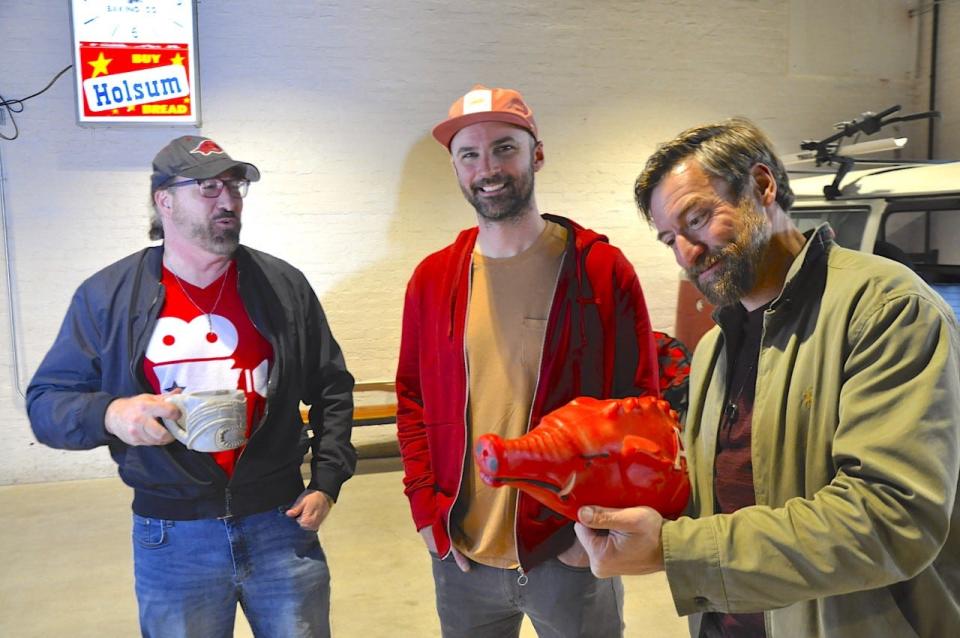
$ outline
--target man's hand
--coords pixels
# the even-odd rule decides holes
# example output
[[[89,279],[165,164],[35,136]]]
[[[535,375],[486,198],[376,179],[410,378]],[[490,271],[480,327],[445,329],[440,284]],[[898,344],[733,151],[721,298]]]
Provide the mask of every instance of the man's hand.
[[[176,406],[164,400],[162,396],[151,394],[142,394],[136,396],[116,399],[110,403],[105,413],[104,424],[106,431],[130,446],[153,445],[164,445],[174,442],[174,438],[162,424],[158,422],[157,418],[177,419],[182,415]]]
[[[425,543],[429,551],[437,555],[438,553],[431,526],[427,526],[419,530],[419,532]],[[470,563],[469,559],[458,551],[451,544],[451,551],[458,566],[463,572],[470,572]]]
[[[589,557],[579,539],[575,539],[572,545],[566,550],[557,555],[557,559],[567,566],[581,568],[590,566]]]
[[[652,573],[664,569],[663,552],[661,541],[662,516],[654,509],[647,507],[616,509],[596,507],[582,507],[578,513],[580,522],[575,525],[575,532],[588,556],[592,572],[600,579],[617,575],[639,575]]]
[[[435,554],[438,553],[434,537],[432,531],[432,526],[429,525],[419,530],[419,532],[425,543],[429,551]]]
[[[286,516],[296,519],[301,528],[311,531],[318,531],[320,526],[330,512],[333,501],[326,493],[316,490],[306,489],[286,512]]]

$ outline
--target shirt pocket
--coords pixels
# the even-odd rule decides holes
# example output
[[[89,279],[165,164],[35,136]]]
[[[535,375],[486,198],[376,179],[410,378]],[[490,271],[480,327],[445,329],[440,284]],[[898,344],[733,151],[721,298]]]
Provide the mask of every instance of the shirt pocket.
[[[521,333],[521,349],[520,356],[521,364],[525,370],[536,375],[539,370],[547,323],[547,319],[523,318]]]

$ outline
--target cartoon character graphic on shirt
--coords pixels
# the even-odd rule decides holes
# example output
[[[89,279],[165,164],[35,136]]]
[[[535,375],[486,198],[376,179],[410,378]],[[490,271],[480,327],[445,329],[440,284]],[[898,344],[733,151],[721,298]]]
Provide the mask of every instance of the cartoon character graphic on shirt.
[[[200,391],[233,388],[242,389],[248,396],[255,393],[261,397],[266,396],[269,361],[265,358],[259,361],[251,361],[248,352],[241,348],[237,327],[227,318],[216,314],[198,316],[188,320],[174,316],[166,316],[159,319],[146,351],[146,358],[162,392],[171,392],[177,389],[185,391]]]
[[[156,393],[206,391],[239,388],[245,393],[247,412],[246,436],[250,437],[265,412],[270,366],[273,360],[273,347],[257,329],[247,312],[238,292],[236,267],[231,264],[221,281],[201,289],[182,282],[165,267],[161,280],[165,290],[165,300],[145,354],[143,368],[148,382]],[[245,446],[210,454],[230,477]]]

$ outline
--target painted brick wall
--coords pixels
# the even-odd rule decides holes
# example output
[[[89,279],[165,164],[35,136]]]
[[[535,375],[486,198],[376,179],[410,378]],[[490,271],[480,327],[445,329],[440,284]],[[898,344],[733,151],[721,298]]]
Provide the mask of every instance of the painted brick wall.
[[[206,1],[199,6],[203,133],[218,140],[233,156],[256,162],[265,178],[252,189],[244,213],[244,242],[288,259],[306,273],[321,299],[358,380],[391,378],[394,372],[404,283],[416,263],[475,220],[455,184],[445,152],[428,137],[431,126],[443,117],[450,102],[477,82],[521,89],[536,112],[546,149],[546,167],[538,175],[538,201],[544,210],[566,214],[609,235],[634,262],[644,285],[655,327],[673,329],[678,271],[669,253],[637,218],[631,199],[632,183],[654,145],[690,125],[735,114],[750,116],[764,126],[783,152],[793,152],[799,139],[827,136],[834,122],[895,103],[922,109],[925,100],[917,76],[921,31],[907,12],[914,3],[898,0],[720,0],[580,1],[512,0],[484,3],[443,0],[290,0],[272,5],[250,0]],[[12,268],[12,307],[4,291],[0,312],[0,484],[99,476],[115,471],[104,450],[63,453],[34,443],[15,387],[18,374],[24,385],[53,339],[73,290],[88,274],[146,244],[147,178],[152,155],[182,128],[80,128],[74,122],[72,85],[65,77],[16,116],[21,139],[0,143]],[[0,3],[0,93],[17,98],[36,91],[71,60],[67,2]],[[16,318],[19,370],[14,370],[9,314]]]
[[[960,66],[957,62],[960,58],[960,5],[953,3],[940,3],[940,20],[937,89],[937,106],[942,115],[939,126],[936,148],[938,159],[960,159]]]

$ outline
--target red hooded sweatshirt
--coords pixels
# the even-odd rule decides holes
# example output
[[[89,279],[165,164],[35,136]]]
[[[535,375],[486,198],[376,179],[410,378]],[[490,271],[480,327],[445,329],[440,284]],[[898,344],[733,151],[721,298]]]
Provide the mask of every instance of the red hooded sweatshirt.
[[[453,244],[421,261],[407,285],[396,387],[398,402],[397,424],[405,487],[417,530],[431,526],[440,557],[450,553],[449,515],[461,488],[469,437],[466,421],[468,385],[464,336],[470,286],[471,261],[478,232],[476,227],[461,232]],[[544,215],[544,219],[563,225],[568,231],[567,245],[550,311],[529,427],[538,424],[542,416],[577,397],[616,398],[658,393],[657,355],[646,306],[637,275],[620,250],[610,245],[606,237],[559,216]],[[574,538],[572,522],[522,493],[518,497],[516,532],[519,563],[525,571],[569,548]]]

